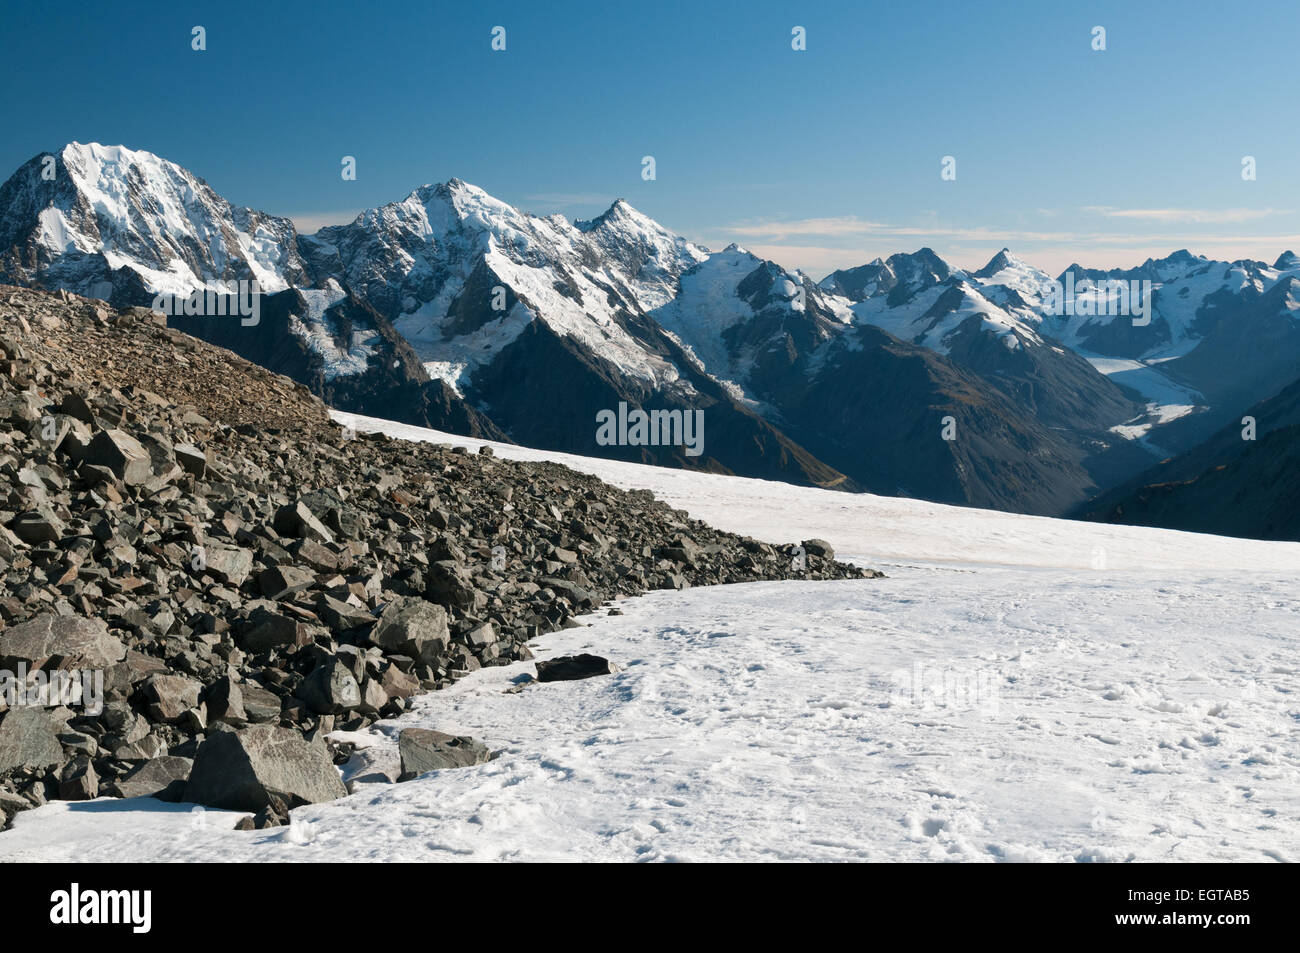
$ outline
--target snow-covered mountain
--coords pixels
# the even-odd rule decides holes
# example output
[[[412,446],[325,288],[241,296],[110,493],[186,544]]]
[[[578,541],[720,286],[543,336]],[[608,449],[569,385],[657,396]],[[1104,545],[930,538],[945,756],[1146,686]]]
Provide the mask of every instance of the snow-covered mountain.
[[[268,294],[311,282],[296,247],[297,234],[290,220],[232,205],[186,169],[150,153],[117,146],[71,143],[57,152],[33,157],[0,188],[0,272],[13,282],[41,282],[105,300],[145,294],[187,294],[219,280],[256,280]]]
[[[402,201],[363,213],[352,224],[326,228],[302,241],[305,253],[317,275],[335,275],[386,315],[423,357],[430,369],[458,388],[472,388],[473,372],[495,360],[535,320],[619,367],[624,374],[652,387],[690,388],[672,361],[646,347],[622,317],[672,299],[680,272],[708,256],[704,250],[673,236],[620,200],[596,221],[573,223],[559,215],[543,218],[523,213],[456,178],[444,184],[419,188]],[[494,307],[493,288],[503,287],[507,296]]]
[[[1104,482],[1144,458],[1114,439],[1134,441],[1152,459],[1194,445],[1241,410],[1277,392],[1300,375],[1300,323],[1297,319],[1300,259],[1287,251],[1272,265],[1257,261],[1215,262],[1182,250],[1132,269],[1087,269],[1074,264],[1055,279],[1004,249],[980,270],[966,273],[945,263],[928,249],[828,275],[821,287],[852,299],[855,320],[869,322],[897,336],[942,353],[998,386],[1011,387],[1050,425],[1083,432],[1086,439],[1112,444],[1098,451],[1092,468]],[[1128,309],[1121,308],[1119,291],[1105,283],[1122,282],[1133,292]],[[1053,282],[1070,303],[1052,302],[1049,290]],[[1146,314],[1133,314],[1140,299],[1149,308]],[[1081,357],[1100,375],[1081,368]]]
[[[577,452],[598,452],[596,414],[623,404],[657,410],[705,411],[707,434],[702,455],[692,461],[676,446],[617,446],[604,448],[610,455],[827,484],[847,483],[845,477],[812,457],[746,404],[647,313],[674,300],[682,273],[709,258],[707,251],[674,235],[620,200],[596,220],[572,222],[560,216],[539,217],[522,212],[457,179],[417,189],[401,202],[365,212],[349,225],[326,228],[300,243],[316,275],[334,277],[375,306],[412,347],[426,370],[484,411],[514,439]]]
[[[260,325],[242,328],[212,316],[173,317],[172,323],[297,378],[344,409],[560,450],[1041,513],[1060,513],[1146,469],[1163,450],[1193,445],[1218,418],[1270,395],[1297,375],[1300,262],[1288,252],[1274,264],[1209,262],[1182,252],[1128,271],[1073,271],[1074,279],[1152,281],[1152,321],[1143,327],[1125,316],[1057,312],[1048,304],[1048,276],[1005,249],[977,272],[954,268],[928,248],[835,272],[818,283],[733,245],[716,253],[680,237],[621,200],[590,222],[528,214],[459,179],[416,189],[401,201],[364,212],[352,222],[303,237],[285,219],[233,206],[187,170],[147,152],[76,142],[25,164],[0,190],[0,280],[62,288],[124,304],[147,304],[159,293],[182,294],[233,279],[256,279],[267,296]],[[595,416],[621,406],[706,414],[704,453],[696,458],[673,446],[600,445]]]

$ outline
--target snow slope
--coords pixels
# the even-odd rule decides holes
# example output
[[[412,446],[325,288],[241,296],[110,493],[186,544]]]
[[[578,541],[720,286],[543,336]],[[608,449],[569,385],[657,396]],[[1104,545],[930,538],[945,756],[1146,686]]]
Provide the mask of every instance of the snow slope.
[[[533,643],[539,658],[591,649],[625,665],[617,676],[574,683],[522,684],[532,663],[480,671],[361,738],[375,758],[391,754],[397,729],[418,726],[475,735],[502,753],[488,765],[435,773],[402,785],[365,786],[343,801],[297,809],[289,829],[235,834],[234,815],[141,801],[51,805],[18,816],[16,829],[0,836],[0,860],[666,860],[1281,861],[1300,859],[1300,752],[1296,742],[1300,546],[1001,514],[550,454],[496,444],[500,456],[558,459],[625,486],[645,486],[704,520],[778,542],[823,535],[841,551],[887,570],[887,580],[761,584],[656,593],[622,603],[623,615],[592,614],[587,627],[547,635]],[[478,441],[337,414],[355,427],[476,446]]]

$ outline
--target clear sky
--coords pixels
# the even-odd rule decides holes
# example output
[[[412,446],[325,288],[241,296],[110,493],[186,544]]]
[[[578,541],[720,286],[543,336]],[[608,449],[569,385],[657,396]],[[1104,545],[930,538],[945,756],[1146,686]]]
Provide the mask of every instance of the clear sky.
[[[1297,0],[1142,2],[706,2],[379,2],[33,3],[0,0],[0,92],[8,113],[0,143],[0,176],[39,153],[76,139],[147,149],[188,167],[230,200],[294,218],[309,229],[403,197],[420,184],[460,177],[525,210],[590,218],[620,196],[675,231],[715,248],[733,241],[819,278],[832,269],[927,245],[960,267],[979,267],[1003,245],[1054,273],[1072,261],[1098,266],[1128,265],[1184,247],[1215,257],[1268,259],[1300,243],[1300,125],[1296,118]],[[342,156],[357,157],[356,181],[340,177]],[[207,50],[190,49],[194,25],[206,27]],[[506,51],[491,51],[494,26],[506,28]],[[790,48],[795,25],[806,28],[806,51]],[[1242,157],[1255,157],[1257,179],[1242,180]],[[656,180],[640,177],[645,155],[656,157]],[[1094,25],[1106,28],[1106,50],[1092,50]],[[941,179],[942,157],[956,159],[956,179]]]

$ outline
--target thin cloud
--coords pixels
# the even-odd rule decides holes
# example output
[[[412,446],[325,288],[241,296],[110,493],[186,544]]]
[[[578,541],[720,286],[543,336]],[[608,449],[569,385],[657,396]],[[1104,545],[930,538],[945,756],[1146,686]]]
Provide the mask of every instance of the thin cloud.
[[[783,239],[794,236],[847,236],[869,234],[890,230],[891,226],[880,223],[861,220],[854,216],[813,218],[779,222],[769,221],[736,224],[722,229],[726,233],[742,237]]]
[[[1295,234],[1245,236],[1212,232],[1127,233],[1101,230],[1091,231],[1045,231],[984,226],[972,227],[937,225],[897,225],[866,221],[849,216],[839,217],[741,223],[716,229],[721,233],[771,245],[795,247],[817,247],[817,243],[789,242],[789,238],[820,238],[832,240],[821,247],[834,247],[835,240],[856,239],[912,241],[940,240],[952,243],[997,243],[998,248],[1040,244],[1120,247],[1168,244],[1170,248],[1235,245],[1289,247],[1298,241]],[[1207,224],[1222,224],[1208,219]]]
[[[1197,224],[1235,224],[1254,221],[1278,215],[1292,214],[1288,211],[1269,208],[1261,209],[1238,208],[1213,210],[1168,208],[1160,209],[1126,209],[1102,206],[1084,206],[1083,211],[1099,214],[1105,217],[1170,223],[1175,222]]]

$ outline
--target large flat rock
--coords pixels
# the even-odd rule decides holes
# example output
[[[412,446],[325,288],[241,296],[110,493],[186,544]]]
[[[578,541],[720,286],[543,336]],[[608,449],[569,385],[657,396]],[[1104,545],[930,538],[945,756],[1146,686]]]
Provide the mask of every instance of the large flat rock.
[[[211,735],[199,746],[185,792],[185,800],[212,807],[256,812],[270,805],[272,795],[282,799],[289,807],[332,800],[346,796],[346,791],[324,743],[318,738],[309,742],[296,730],[269,725],[255,725],[239,731],[222,731]]]

